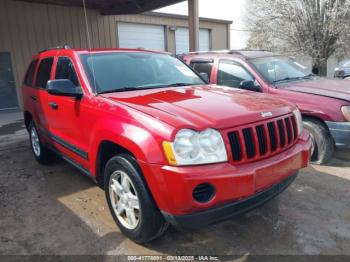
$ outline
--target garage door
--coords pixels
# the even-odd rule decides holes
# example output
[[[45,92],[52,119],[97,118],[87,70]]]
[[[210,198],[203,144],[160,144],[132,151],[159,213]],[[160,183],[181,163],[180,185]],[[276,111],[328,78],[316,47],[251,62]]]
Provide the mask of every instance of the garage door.
[[[176,53],[178,54],[185,53],[189,52],[189,29],[187,28],[179,28],[175,31],[176,45]],[[200,29],[199,34],[199,51],[209,51],[210,49],[210,33],[208,29]]]
[[[118,31],[119,47],[124,48],[142,48],[152,50],[156,50],[165,51],[165,40],[164,27],[156,25],[150,25],[130,23],[118,23]]]

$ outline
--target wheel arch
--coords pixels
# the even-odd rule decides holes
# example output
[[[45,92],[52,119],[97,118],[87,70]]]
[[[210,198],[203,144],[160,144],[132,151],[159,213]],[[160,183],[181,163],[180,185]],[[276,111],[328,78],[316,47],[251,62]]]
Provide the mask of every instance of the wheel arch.
[[[120,154],[126,154],[132,157],[136,160],[137,159],[133,152],[132,151],[125,147],[113,141],[109,140],[102,140],[99,144],[97,152],[96,161],[96,167],[95,169],[96,179],[99,185],[99,186],[103,187],[104,183],[104,173],[105,167],[108,161],[113,157]]]
[[[24,111],[24,121],[26,129],[28,130],[30,122],[34,119],[33,118],[32,114],[28,111]]]

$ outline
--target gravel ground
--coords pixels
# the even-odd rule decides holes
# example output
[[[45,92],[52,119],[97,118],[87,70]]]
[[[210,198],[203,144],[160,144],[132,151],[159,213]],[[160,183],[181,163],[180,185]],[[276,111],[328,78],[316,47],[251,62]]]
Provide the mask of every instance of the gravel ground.
[[[35,162],[30,150],[27,135],[22,122],[20,112],[9,120],[0,114],[0,254],[52,254],[56,255],[75,254],[94,254],[98,255],[131,254],[151,255],[156,254],[188,254],[241,255],[278,254],[282,255],[295,254],[327,254],[350,255],[350,150],[338,151],[330,164],[326,166],[312,166],[302,171],[294,183],[281,195],[263,206],[247,214],[217,225],[190,232],[180,232],[170,227],[165,236],[149,244],[142,246],[134,243],[123,236],[115,225],[107,208],[103,191],[95,185],[92,181],[64,162],[59,160],[49,166],[41,166]]]

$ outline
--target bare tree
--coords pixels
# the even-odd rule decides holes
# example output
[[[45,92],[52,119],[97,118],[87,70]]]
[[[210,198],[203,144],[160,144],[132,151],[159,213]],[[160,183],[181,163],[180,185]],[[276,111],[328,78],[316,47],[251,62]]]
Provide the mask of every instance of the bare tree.
[[[327,61],[330,56],[335,55],[339,58],[350,53],[350,0],[250,0],[250,22],[252,33],[248,43],[248,48],[261,48],[273,51],[277,51],[294,55],[309,55],[313,60],[313,65],[318,68],[320,75],[327,75]]]

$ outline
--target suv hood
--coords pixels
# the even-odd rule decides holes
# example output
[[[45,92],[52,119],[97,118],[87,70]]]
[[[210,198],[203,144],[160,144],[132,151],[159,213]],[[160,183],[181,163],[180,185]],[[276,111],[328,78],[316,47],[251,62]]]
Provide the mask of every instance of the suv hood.
[[[101,95],[111,101],[120,103],[152,116],[176,128],[191,128],[199,130],[210,127],[220,129],[237,126],[270,118],[261,116],[263,112],[271,112],[272,118],[292,112],[293,106],[275,98],[259,93],[251,92],[238,89],[214,86],[190,86],[184,87],[153,89],[125,92],[120,92],[105,94]]]
[[[350,82],[345,80],[339,80],[333,79],[322,78],[314,80],[300,82],[284,83],[277,86],[283,89],[298,92],[311,94],[334,98],[343,100],[350,101]]]

